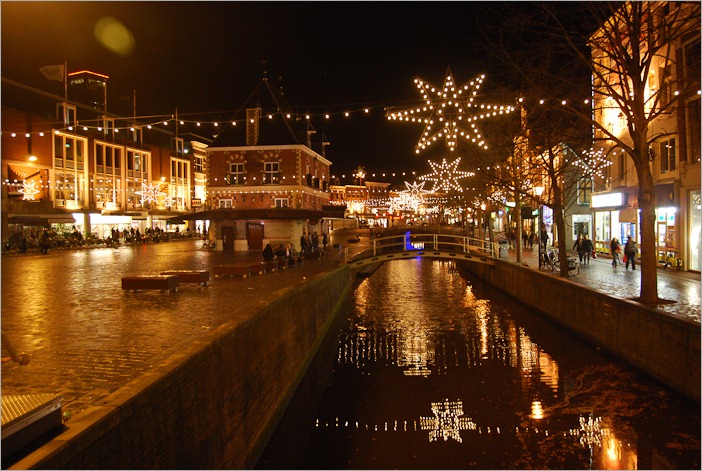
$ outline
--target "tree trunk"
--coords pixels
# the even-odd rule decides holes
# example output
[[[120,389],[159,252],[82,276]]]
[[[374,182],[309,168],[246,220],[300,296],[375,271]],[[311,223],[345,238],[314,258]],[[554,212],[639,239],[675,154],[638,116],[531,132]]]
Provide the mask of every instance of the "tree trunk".
[[[659,301],[657,289],[657,262],[656,243],[655,191],[652,174],[647,159],[640,159],[644,161],[636,164],[636,168],[639,185],[638,203],[640,211],[640,226],[641,240],[640,251],[641,261],[640,265],[641,275],[640,303],[655,303]]]
[[[554,215],[554,222],[558,236],[558,250],[559,254],[560,276],[563,277],[568,277],[568,268],[565,226],[565,220],[562,201],[562,191],[559,185],[555,184],[553,187],[554,195],[554,203],[552,207]],[[551,181],[557,181],[555,178]]]
[[[522,201],[521,194],[517,191],[515,191],[515,217],[514,217],[516,226],[515,231],[515,242],[516,258],[516,262],[520,264],[522,263],[523,254],[522,243],[522,233],[523,233],[521,212],[522,208]]]

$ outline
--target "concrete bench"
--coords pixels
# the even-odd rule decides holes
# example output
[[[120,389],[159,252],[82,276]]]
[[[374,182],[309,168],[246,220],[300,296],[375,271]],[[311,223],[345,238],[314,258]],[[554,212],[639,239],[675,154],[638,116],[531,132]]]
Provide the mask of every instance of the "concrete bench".
[[[178,276],[172,275],[140,275],[136,276],[130,276],[122,277],[122,289],[127,291],[131,290],[135,291],[142,290],[156,290],[176,292],[179,285],[179,280]]]
[[[240,276],[244,278],[249,277],[252,273],[252,268],[251,264],[230,264],[226,265],[214,265],[214,276]]]
[[[209,271],[205,270],[172,270],[170,271],[161,272],[161,275],[173,275],[178,276],[180,283],[189,283],[202,284],[203,286],[207,286],[207,282],[209,281],[210,277]]]
[[[275,271],[278,267],[278,261],[276,260],[272,260],[270,261],[265,261],[261,262],[261,264],[264,268],[265,273],[266,272],[271,272]]]

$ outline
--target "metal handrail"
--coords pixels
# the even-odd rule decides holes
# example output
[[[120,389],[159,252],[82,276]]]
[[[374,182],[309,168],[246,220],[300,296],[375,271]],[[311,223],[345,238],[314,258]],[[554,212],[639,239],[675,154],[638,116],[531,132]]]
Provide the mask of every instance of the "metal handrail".
[[[442,247],[448,247],[452,250],[464,253],[469,253],[471,249],[487,253],[493,258],[499,258],[499,243],[493,242],[472,237],[441,233],[419,233],[407,232],[407,233],[375,238],[371,242],[371,247],[359,250],[352,254],[353,247],[346,247],[340,251],[340,263],[346,263],[359,256],[376,256],[380,253],[390,249],[398,252],[410,250],[420,250],[431,249],[436,250]],[[420,243],[424,247],[417,247]]]
[[[4,332],[1,332],[1,339],[2,343],[10,355],[10,358],[15,362],[22,366],[27,365],[30,361],[30,355],[23,353],[18,353],[13,346],[9,339]]]

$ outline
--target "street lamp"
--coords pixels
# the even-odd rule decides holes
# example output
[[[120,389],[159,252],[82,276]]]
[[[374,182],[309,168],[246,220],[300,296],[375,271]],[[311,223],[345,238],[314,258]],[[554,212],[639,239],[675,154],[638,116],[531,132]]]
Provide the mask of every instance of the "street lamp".
[[[537,198],[538,209],[539,219],[539,223],[537,226],[539,230],[538,235],[538,243],[541,248],[541,230],[544,223],[543,214],[543,208],[541,202],[541,197],[545,190],[544,186],[539,185],[533,188],[535,194]],[[546,248],[544,245],[543,249],[545,250]],[[545,231],[545,225],[544,228]]]

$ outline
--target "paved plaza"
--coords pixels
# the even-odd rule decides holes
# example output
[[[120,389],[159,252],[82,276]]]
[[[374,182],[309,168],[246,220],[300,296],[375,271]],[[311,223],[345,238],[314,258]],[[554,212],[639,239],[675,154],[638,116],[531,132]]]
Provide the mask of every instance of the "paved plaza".
[[[63,409],[69,417],[94,404],[145,372],[160,359],[176,353],[183,346],[224,322],[242,322],[257,312],[258,304],[264,299],[276,296],[276,292],[304,282],[339,265],[339,251],[333,250],[322,260],[309,260],[296,267],[246,278],[212,278],[208,286],[181,285],[176,293],[154,291],[126,292],[121,289],[121,277],[126,275],[155,274],[168,270],[192,269],[213,271],[214,265],[261,259],[258,254],[237,254],[199,250],[202,241],[185,241],[102,249],[53,251],[48,254],[11,254],[2,257],[2,330],[16,349],[31,356],[31,362],[25,367],[9,360],[2,363],[2,394],[50,393],[63,395]],[[676,302],[659,306],[660,311],[700,322],[700,274],[659,270],[659,296]],[[611,259],[599,258],[582,267],[580,275],[569,280],[621,297],[632,298],[638,296],[640,272],[611,267]],[[524,260],[530,269],[538,270],[537,251],[525,251]],[[346,233],[331,242],[348,246]],[[368,240],[364,230],[361,243],[353,246],[359,251]],[[510,249],[509,258],[516,262],[516,254]]]

